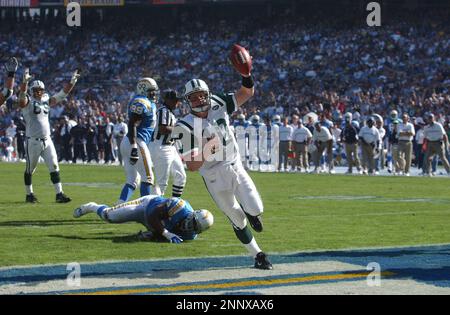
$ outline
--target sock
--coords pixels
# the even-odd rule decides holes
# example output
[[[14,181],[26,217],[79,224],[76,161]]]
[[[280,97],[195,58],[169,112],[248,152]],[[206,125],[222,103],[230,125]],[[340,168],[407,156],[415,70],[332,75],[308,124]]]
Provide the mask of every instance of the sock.
[[[253,237],[250,243],[244,245],[249,253],[253,256],[251,257],[256,257],[256,256],[261,250],[256,242],[255,238]]]
[[[245,245],[250,244],[253,238],[253,237],[252,233],[248,227],[249,226],[245,226],[244,229],[239,229],[233,225],[233,228],[235,233],[237,237],[241,242],[241,243]]]
[[[103,220],[107,220],[107,219],[103,212],[105,212],[103,211],[109,207],[106,206],[99,206],[101,207],[97,208],[96,212],[99,217]]]
[[[140,191],[141,197],[145,196],[150,195],[151,191],[151,185],[148,183],[146,183],[142,182],[140,186]]]
[[[181,197],[181,196],[183,192],[184,187],[182,186],[173,185],[172,188],[172,196],[175,197],[179,197],[177,198]]]
[[[131,197],[135,189],[135,187],[129,184],[125,184],[122,190],[120,197],[119,203],[122,203],[128,201]]]
[[[58,194],[63,193],[62,186],[62,184],[61,183],[57,183],[55,185],[54,183],[54,187],[57,195]]]
[[[32,185],[27,185],[25,186],[27,195],[32,194],[33,194],[33,189]]]

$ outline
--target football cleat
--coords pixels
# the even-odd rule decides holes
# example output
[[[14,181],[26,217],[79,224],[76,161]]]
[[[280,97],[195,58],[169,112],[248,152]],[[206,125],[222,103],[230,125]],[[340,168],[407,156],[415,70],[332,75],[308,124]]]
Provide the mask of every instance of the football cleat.
[[[253,229],[255,231],[259,233],[263,231],[263,225],[261,216],[252,216],[246,213],[245,213],[250,224],[250,225]]]
[[[73,213],[73,217],[76,218],[78,218],[94,210],[98,207],[98,204],[94,203],[95,202],[90,202],[75,209]]]
[[[70,198],[63,193],[60,193],[56,195],[56,202],[59,203],[67,203],[71,201],[71,198]]]
[[[257,254],[255,258],[255,263],[254,267],[258,269],[267,270],[271,270],[274,268],[268,259],[267,255],[263,252],[261,252]]]
[[[35,196],[35,195],[31,193],[31,194],[26,195],[26,202],[29,203],[37,203],[38,201],[38,200]]]

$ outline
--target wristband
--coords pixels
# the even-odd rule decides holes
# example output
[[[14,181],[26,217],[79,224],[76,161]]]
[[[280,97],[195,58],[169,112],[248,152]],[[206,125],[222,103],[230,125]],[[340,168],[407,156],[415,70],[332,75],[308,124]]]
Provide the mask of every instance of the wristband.
[[[168,230],[164,228],[163,233],[162,231],[162,236],[167,237],[165,238],[169,238],[169,231]]]
[[[254,87],[254,81],[251,75],[248,77],[244,77],[243,75],[242,80],[242,86],[246,88],[251,89]]]
[[[14,78],[15,74],[16,73],[12,71],[7,73],[9,74],[7,76],[10,78]]]
[[[131,145],[132,150],[133,149],[137,149],[138,147],[139,146],[135,143]]]
[[[62,90],[53,96],[56,100],[58,103],[64,100],[67,96],[67,94],[63,91],[65,90]]]

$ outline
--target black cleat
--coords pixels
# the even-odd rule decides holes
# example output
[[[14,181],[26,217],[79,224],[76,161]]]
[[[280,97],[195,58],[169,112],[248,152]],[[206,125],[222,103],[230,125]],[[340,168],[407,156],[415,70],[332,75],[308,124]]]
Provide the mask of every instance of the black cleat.
[[[255,263],[254,267],[258,269],[267,270],[272,270],[273,268],[272,264],[270,262],[267,257],[267,255],[263,252],[259,252],[255,258]]]
[[[258,232],[259,233],[263,231],[263,225],[261,216],[252,216],[246,213],[245,213],[250,224],[254,231]]]
[[[71,198],[67,197],[64,193],[60,193],[56,195],[56,202],[59,203],[67,203],[71,201]]]
[[[33,193],[26,195],[26,202],[29,203],[37,203],[38,201],[38,200]]]

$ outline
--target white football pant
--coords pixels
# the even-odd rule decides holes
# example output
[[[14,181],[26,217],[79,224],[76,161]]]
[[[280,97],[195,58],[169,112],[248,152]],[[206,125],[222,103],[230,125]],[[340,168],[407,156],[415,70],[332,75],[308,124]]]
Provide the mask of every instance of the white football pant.
[[[131,150],[131,145],[128,137],[124,137],[120,145],[120,149],[123,159],[126,176],[126,183],[135,187],[138,183],[138,175],[140,175],[141,182],[145,182],[153,185],[154,181],[154,177],[152,169],[152,162],[148,148],[145,142],[137,137],[136,141],[138,148],[138,153],[139,159],[136,164],[132,165],[130,162]]]
[[[51,173],[59,171],[59,167],[58,163],[57,154],[53,143],[50,137],[43,139],[31,138],[27,138],[26,143],[26,174],[33,174],[35,171],[40,157],[43,158],[50,172]]]
[[[263,204],[260,196],[252,180],[245,170],[240,162],[235,162],[235,165],[222,166],[201,172],[208,190],[211,196],[217,205],[231,221],[233,225],[239,229],[243,229],[247,224],[247,220],[244,211],[251,216],[257,216],[263,213]]]
[[[181,158],[176,150],[175,146],[165,145],[161,146],[151,142],[149,146],[154,167],[155,179],[156,177],[155,193],[159,195],[164,195],[167,188],[170,174],[172,176],[174,189],[176,188],[177,192],[182,192],[186,183],[186,173]]]

